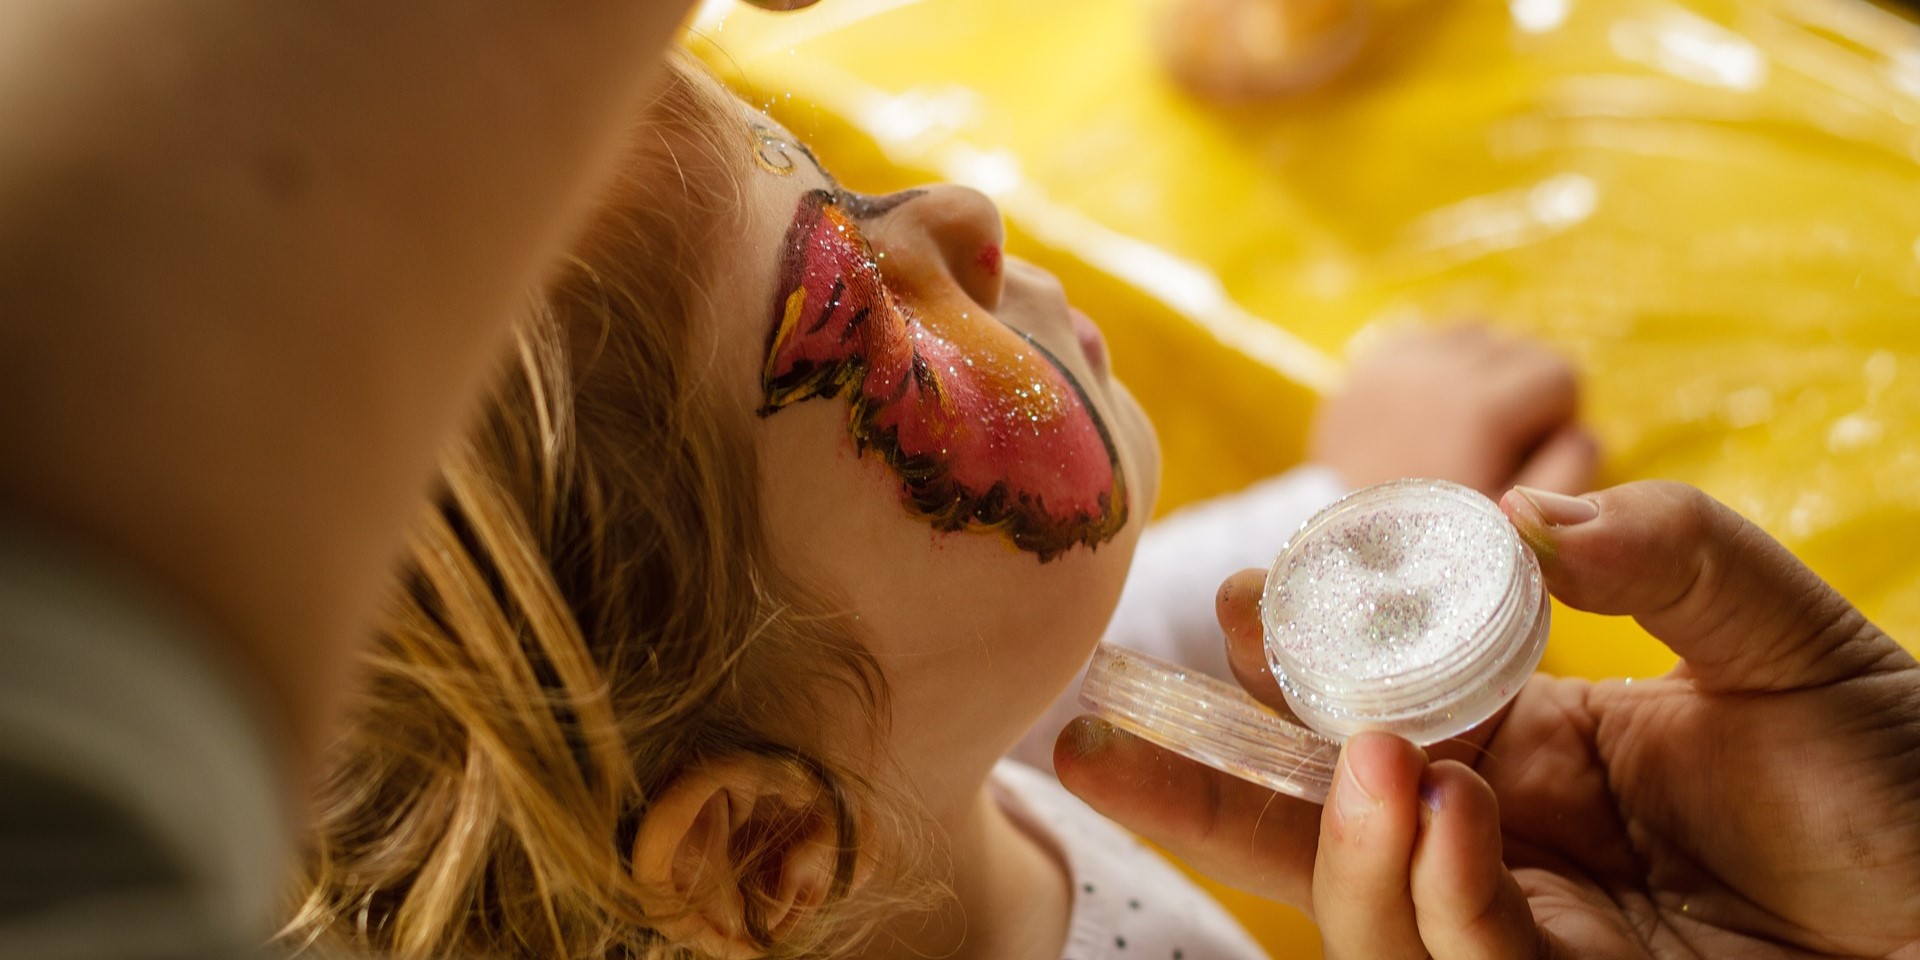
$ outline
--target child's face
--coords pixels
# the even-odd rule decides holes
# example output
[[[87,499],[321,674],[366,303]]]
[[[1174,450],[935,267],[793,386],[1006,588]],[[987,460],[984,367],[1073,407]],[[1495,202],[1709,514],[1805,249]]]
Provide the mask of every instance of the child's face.
[[[1002,257],[1000,213],[982,194],[950,186],[873,198],[844,192],[792,136],[759,116],[749,117],[740,141],[748,226],[723,256],[716,308],[714,357],[724,387],[755,412],[763,514],[776,560],[788,573],[849,604],[887,677],[895,703],[890,746],[930,805],[960,797],[1074,676],[1112,611],[1158,483],[1158,451],[1150,425],[1131,395],[1110,374],[1097,331],[1070,306],[1056,279],[1028,263]]]

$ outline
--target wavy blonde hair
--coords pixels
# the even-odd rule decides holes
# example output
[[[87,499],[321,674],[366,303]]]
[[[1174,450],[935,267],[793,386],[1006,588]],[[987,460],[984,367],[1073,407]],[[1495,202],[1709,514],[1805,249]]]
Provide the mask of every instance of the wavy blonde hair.
[[[749,415],[702,385],[707,359],[698,348],[708,240],[741,225],[738,178],[749,142],[737,102],[683,55],[674,60],[633,144],[621,179],[517,333],[517,353],[477,426],[443,457],[438,495],[416,524],[369,662],[370,679],[321,791],[299,907],[285,938],[403,956],[659,958],[696,955],[656,932],[629,864],[637,823],[655,795],[691,762],[747,754],[770,759],[818,785],[819,802],[739,856],[748,931],[771,957],[815,955],[847,944],[872,922],[848,894],[857,850],[864,863],[905,861],[874,852],[881,838],[854,836],[886,807],[846,761],[818,753],[818,701],[838,696],[872,719],[887,714],[881,674],[846,620],[771,562],[762,534]],[[833,896],[798,926],[768,929],[764,872],[789,842],[825,826],[841,839]]]

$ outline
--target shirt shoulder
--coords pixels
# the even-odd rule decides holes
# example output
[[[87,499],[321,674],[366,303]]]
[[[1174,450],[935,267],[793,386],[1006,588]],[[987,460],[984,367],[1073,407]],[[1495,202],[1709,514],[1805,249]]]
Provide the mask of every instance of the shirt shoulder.
[[[247,688],[207,654],[206,633],[130,573],[11,518],[0,515],[0,956],[107,958],[207,957],[246,952],[270,933],[290,840],[283,815],[292,808],[262,715]]]

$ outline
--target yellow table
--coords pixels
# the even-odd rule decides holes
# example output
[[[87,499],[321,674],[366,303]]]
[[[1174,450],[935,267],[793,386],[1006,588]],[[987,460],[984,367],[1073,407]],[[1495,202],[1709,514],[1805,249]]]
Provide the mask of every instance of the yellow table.
[[[712,2],[696,20],[696,50],[815,146],[852,186],[880,190],[936,178],[964,182],[991,193],[1007,215],[1014,250],[1061,274],[1075,300],[1107,329],[1116,367],[1159,424],[1167,457],[1162,509],[1237,487],[1297,462],[1313,397],[1336,382],[1352,341],[1391,326],[1474,316],[1548,339],[1579,361],[1588,376],[1587,410],[1607,449],[1608,481],[1667,476],[1699,485],[1767,527],[1897,636],[1920,640],[1920,27],[1857,0],[1455,0],[1383,0],[1378,35],[1357,69],[1334,87],[1268,106],[1220,108],[1186,97],[1161,75],[1150,50],[1144,0],[830,0],[808,13],[775,17]],[[1592,676],[1657,674],[1672,658],[1631,624],[1558,610],[1546,670]],[[1311,928],[1275,908],[1227,898],[1278,954],[1313,955]]]

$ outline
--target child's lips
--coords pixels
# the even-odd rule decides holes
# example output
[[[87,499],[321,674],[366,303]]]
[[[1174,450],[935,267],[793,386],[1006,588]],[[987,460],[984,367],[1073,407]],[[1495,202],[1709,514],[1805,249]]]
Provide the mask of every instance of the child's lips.
[[[1096,377],[1103,381],[1108,380],[1107,353],[1104,337],[1095,323],[1084,312],[1069,306],[1068,313],[1071,324],[1085,356]]]

